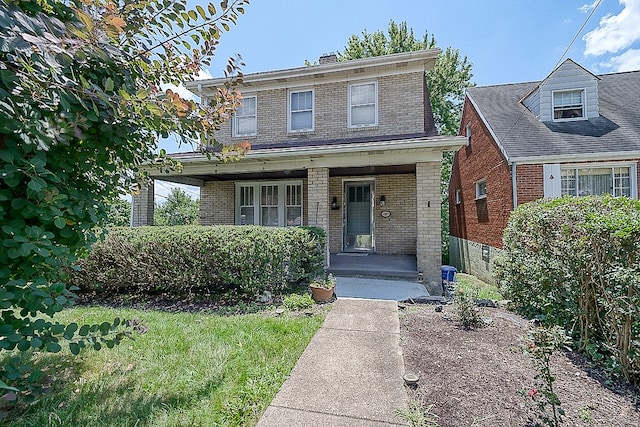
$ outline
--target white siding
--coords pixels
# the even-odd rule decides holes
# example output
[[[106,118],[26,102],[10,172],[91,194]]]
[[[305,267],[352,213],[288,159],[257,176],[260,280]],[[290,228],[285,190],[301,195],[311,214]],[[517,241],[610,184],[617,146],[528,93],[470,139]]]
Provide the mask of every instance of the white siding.
[[[539,117],[541,121],[553,121],[552,94],[555,91],[580,89],[584,90],[585,114],[587,118],[599,117],[597,78],[570,60],[567,60],[561,65],[541,83],[539,90],[539,108],[540,112]]]
[[[523,100],[523,104],[534,114],[537,119],[540,119],[540,89],[538,88],[527,97]]]
[[[543,164],[544,186],[544,198],[554,198],[561,197],[561,169],[559,164]]]

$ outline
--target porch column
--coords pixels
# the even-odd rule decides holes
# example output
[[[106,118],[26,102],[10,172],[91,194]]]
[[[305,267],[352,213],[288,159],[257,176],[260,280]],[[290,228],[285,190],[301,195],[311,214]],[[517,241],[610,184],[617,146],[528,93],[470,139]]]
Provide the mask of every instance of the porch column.
[[[154,180],[151,180],[148,184],[142,185],[138,194],[133,195],[132,200],[132,204],[131,219],[130,223],[132,227],[151,225],[153,225],[154,207]]]
[[[417,212],[417,265],[418,271],[423,273],[424,283],[428,291],[433,295],[441,295],[441,232],[440,211],[441,207],[440,186],[440,163],[436,162],[416,163],[416,190]]]
[[[308,187],[307,185],[308,209],[307,217],[309,226],[316,226],[324,229],[327,236],[326,240],[325,263],[328,267],[330,261],[329,250],[329,168],[310,168],[308,171]]]

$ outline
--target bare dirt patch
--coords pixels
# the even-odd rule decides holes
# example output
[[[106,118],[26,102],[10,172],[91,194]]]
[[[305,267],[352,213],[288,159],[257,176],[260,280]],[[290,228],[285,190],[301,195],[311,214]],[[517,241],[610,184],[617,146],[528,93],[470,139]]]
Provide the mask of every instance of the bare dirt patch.
[[[521,340],[530,325],[526,320],[503,309],[486,309],[483,314],[491,320],[488,326],[470,331],[463,330],[456,321],[452,305],[446,305],[441,313],[436,312],[433,305],[417,305],[406,308],[401,314],[401,343],[406,370],[420,375],[419,386],[408,390],[411,398],[432,406],[431,412],[439,416],[439,424],[443,427],[533,426],[523,397],[517,392],[532,386],[534,373],[529,358],[520,351]],[[606,384],[606,377],[575,352],[567,352],[554,357],[552,370],[558,380],[553,384],[566,413],[565,426],[640,427],[640,391],[620,384]]]

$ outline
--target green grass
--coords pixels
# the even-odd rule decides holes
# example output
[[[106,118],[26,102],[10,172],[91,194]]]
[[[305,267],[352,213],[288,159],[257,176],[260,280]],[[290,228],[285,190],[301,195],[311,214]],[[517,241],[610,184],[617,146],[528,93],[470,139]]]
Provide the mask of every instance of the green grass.
[[[466,291],[470,291],[474,286],[478,288],[478,299],[502,300],[504,299],[497,286],[490,284],[484,282],[474,276],[462,273],[458,273],[456,276],[457,286],[462,288]]]
[[[56,317],[62,322],[97,323],[115,318],[141,318],[149,328],[148,332],[111,349],[96,351],[86,350],[74,358],[69,351],[41,356],[38,362],[53,378],[53,390],[34,404],[21,407],[19,417],[14,414],[4,422],[12,426],[119,426],[238,426],[253,425],[271,401],[322,322],[322,315],[304,316],[255,314],[224,317],[214,315],[96,308],[68,309]]]

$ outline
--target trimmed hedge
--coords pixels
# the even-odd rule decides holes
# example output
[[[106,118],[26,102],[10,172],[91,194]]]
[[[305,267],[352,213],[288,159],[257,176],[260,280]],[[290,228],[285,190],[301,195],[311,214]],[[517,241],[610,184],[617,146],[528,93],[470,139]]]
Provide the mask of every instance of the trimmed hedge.
[[[311,227],[276,228],[253,226],[183,226],[155,227],[117,228],[110,229],[104,240],[95,244],[87,257],[79,262],[79,271],[73,275],[72,282],[82,290],[125,293],[159,293],[182,294],[203,291],[217,293],[234,292],[239,295],[252,296],[266,291],[281,291],[291,284],[310,279],[323,269],[325,237],[323,229]]]
[[[532,202],[518,207],[511,216],[503,237],[506,255],[496,261],[496,275],[506,298],[511,299],[519,312],[527,316],[542,318],[545,322],[562,326],[571,333],[578,346],[612,374],[621,376],[633,384],[640,385],[640,201],[620,197],[603,196],[599,197],[568,197],[552,200]]]

